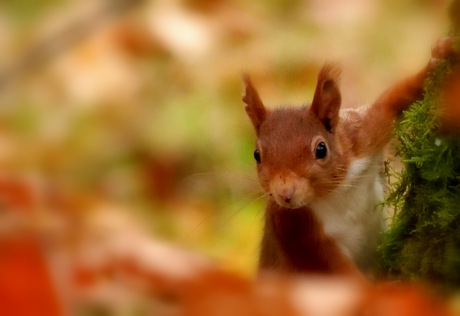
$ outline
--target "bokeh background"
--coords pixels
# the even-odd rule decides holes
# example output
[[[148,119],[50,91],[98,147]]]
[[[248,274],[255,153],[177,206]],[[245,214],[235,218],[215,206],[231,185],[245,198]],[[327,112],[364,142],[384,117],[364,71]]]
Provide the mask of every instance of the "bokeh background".
[[[252,155],[255,136],[241,101],[242,90],[241,75],[245,72],[250,74],[266,106],[303,104],[311,100],[318,70],[325,61],[339,61],[344,69],[341,85],[345,106],[358,106],[368,103],[393,82],[420,69],[429,60],[431,45],[448,30],[447,0],[292,0],[183,0],[121,1],[57,0],[35,1],[16,0],[3,2],[0,14],[0,175],[3,179],[26,179],[39,187],[47,206],[46,218],[53,218],[58,212],[66,212],[76,219],[91,217],[94,209],[89,204],[110,205],[108,212],[122,213],[139,221],[157,238],[170,241],[212,258],[228,268],[250,275],[255,271],[265,201],[258,184]]]

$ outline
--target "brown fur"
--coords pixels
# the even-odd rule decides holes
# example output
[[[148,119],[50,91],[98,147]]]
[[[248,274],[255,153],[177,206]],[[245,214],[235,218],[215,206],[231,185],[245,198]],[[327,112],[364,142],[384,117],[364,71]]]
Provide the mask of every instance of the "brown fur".
[[[260,256],[260,267],[295,272],[336,273],[340,274],[355,273],[357,269],[352,261],[342,253],[334,240],[325,234],[323,227],[308,206],[311,201],[318,201],[337,189],[346,176],[352,159],[377,156],[390,139],[394,122],[402,111],[422,96],[424,79],[435,64],[431,61],[424,69],[417,74],[397,83],[386,91],[365,111],[347,110],[339,114],[341,99],[338,83],[340,72],[336,66],[328,64],[321,69],[313,100],[310,107],[276,109],[271,111],[266,110],[258,94],[248,76],[244,76],[246,110],[255,128],[258,138],[256,144],[261,160],[257,167],[261,187],[269,194],[265,217],[265,227]],[[327,145],[328,153],[324,159],[316,159],[315,148],[321,141]],[[444,49],[444,53],[437,57],[444,57],[449,50]],[[446,45],[444,41],[437,44]]]
[[[262,163],[257,166],[262,187],[268,192],[269,188],[268,184],[274,178],[278,176],[282,177],[293,171],[297,176],[310,179],[312,186],[312,194],[317,197],[325,195],[333,190],[343,179],[346,173],[349,157],[348,146],[344,146],[343,142],[348,143],[345,139],[341,142],[342,135],[337,136],[328,132],[319,119],[306,107],[298,108],[279,109],[272,112],[264,122],[260,129],[257,145],[261,155]],[[328,156],[323,162],[317,163],[313,153],[312,138],[316,137],[327,142],[329,150],[336,154]]]
[[[325,234],[321,225],[309,208],[306,207],[292,210],[281,207],[273,200],[269,200],[266,210],[265,233],[263,238],[259,266],[262,269],[277,269],[289,272],[306,272],[324,274],[357,274],[359,273],[352,261],[343,254],[332,239]]]

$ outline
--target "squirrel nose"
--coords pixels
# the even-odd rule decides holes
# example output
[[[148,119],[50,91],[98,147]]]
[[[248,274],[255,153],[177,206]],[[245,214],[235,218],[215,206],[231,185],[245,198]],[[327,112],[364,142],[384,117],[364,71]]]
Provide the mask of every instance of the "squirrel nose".
[[[284,190],[285,191],[281,193],[280,196],[286,203],[290,203],[292,198],[293,198],[295,192],[295,188],[291,187],[293,188],[291,188]]]
[[[289,203],[291,201],[292,197],[292,195],[283,195],[281,196],[283,200],[287,203]]]

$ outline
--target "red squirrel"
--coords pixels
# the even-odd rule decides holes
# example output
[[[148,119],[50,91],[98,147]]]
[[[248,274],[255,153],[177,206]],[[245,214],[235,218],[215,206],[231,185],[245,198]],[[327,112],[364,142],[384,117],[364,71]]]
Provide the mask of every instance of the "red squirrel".
[[[341,70],[336,66],[327,63],[319,73],[313,100],[310,106],[280,108],[271,110],[266,108],[248,76],[244,76],[245,92],[243,99],[246,111],[256,131],[257,139],[254,153],[260,185],[269,197],[265,213],[265,225],[259,260],[259,269],[273,269],[289,272],[340,274],[370,272],[377,258],[376,252],[384,225],[381,203],[384,197],[384,186],[381,173],[384,157],[384,148],[391,138],[394,122],[404,109],[422,96],[424,81],[439,59],[451,54],[452,40],[448,38],[439,41],[432,51],[432,59],[419,73],[397,83],[384,92],[367,108],[340,110],[341,96],[338,85]]]

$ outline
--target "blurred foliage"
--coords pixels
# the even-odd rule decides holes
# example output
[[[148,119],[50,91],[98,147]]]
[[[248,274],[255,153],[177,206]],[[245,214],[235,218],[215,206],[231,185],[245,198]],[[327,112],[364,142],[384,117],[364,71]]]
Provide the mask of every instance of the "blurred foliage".
[[[446,27],[446,1],[423,0],[399,1],[338,0],[254,1],[230,0],[149,0],[136,10],[107,25],[99,26],[84,40],[61,52],[51,61],[0,90],[0,163],[5,174],[39,177],[47,186],[126,205],[160,236],[206,253],[235,269],[246,272],[254,271],[261,228],[264,201],[258,185],[252,156],[254,135],[240,100],[242,89],[240,80],[242,72],[249,72],[267,105],[307,103],[312,96],[317,71],[326,60],[341,60],[344,70],[342,85],[344,102],[347,107],[368,102],[391,83],[425,64],[432,44]],[[33,44],[44,38],[53,38],[53,34],[68,22],[85,15],[85,9],[101,2],[79,1],[43,1],[31,3],[21,0],[5,2],[0,18],[0,44],[4,48],[1,65],[14,65]]]

